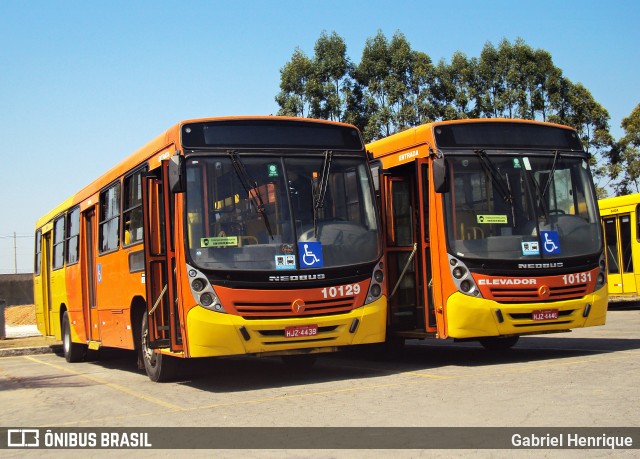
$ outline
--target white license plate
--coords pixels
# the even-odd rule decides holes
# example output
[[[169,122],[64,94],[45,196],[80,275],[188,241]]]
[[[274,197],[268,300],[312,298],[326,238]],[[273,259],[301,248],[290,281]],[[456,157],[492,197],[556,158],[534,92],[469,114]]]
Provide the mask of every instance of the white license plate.
[[[549,309],[545,310],[536,310],[532,311],[532,319],[535,321],[549,320],[553,320],[558,319],[559,316],[558,309]]]
[[[285,327],[285,338],[307,337],[316,336],[318,333],[318,325],[303,325],[301,326],[295,326]]]

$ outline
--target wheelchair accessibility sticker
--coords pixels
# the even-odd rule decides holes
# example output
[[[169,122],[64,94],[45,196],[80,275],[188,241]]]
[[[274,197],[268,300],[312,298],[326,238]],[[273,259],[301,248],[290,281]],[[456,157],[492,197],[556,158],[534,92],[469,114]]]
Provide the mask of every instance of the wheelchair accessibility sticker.
[[[319,268],[323,267],[322,246],[320,242],[298,242],[298,256],[301,269],[308,268]]]
[[[560,248],[559,233],[556,231],[541,231],[542,247],[544,254],[560,254]]]

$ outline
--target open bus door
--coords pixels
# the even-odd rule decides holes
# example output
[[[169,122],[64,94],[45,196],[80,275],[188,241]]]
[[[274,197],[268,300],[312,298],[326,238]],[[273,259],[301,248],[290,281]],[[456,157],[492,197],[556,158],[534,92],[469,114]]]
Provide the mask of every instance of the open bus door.
[[[51,250],[53,226],[51,223],[44,226],[41,233],[41,265],[40,270],[41,274],[42,316],[45,336],[49,336],[53,335],[52,316],[51,281]]]
[[[632,248],[631,219],[631,214],[622,214],[624,215],[612,216],[603,218],[603,225],[607,257],[609,292],[610,295],[628,294],[636,294],[637,290],[634,272]]]
[[[83,288],[82,287],[83,295],[82,299],[83,303],[83,312],[86,336],[87,340],[96,342],[100,341],[100,336],[96,290],[100,275],[96,261],[96,242],[97,238],[96,221],[96,214],[95,207],[91,207],[83,212],[83,236],[81,246],[83,256],[81,265]]]
[[[443,323],[437,324],[434,304],[433,287],[432,243],[429,230],[430,220],[430,213],[429,158],[422,158],[417,160],[417,172],[418,182],[417,193],[419,205],[418,210],[419,219],[420,239],[419,244],[421,256],[420,263],[420,267],[421,283],[424,287],[421,293],[425,316],[424,320],[425,330],[429,333],[437,333],[442,336],[444,334]],[[438,325],[442,328],[438,331]]]
[[[174,352],[183,350],[183,346],[176,292],[176,263],[174,239],[174,196],[169,189],[169,160],[163,160],[159,168],[144,175],[142,182],[145,264],[145,271],[148,335],[144,338],[149,349],[167,348]]]
[[[431,273],[431,252],[429,236],[428,159],[419,160],[413,165],[394,169],[392,173],[383,175],[383,197],[385,205],[387,274],[389,293],[389,326],[392,333],[403,338],[423,338],[428,335],[435,335],[437,328],[433,309]]]

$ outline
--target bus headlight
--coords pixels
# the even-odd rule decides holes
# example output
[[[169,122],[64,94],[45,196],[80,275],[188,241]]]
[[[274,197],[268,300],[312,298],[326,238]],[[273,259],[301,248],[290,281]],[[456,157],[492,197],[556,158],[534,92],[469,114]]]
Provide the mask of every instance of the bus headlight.
[[[606,262],[604,256],[605,255],[601,255],[599,262],[599,272],[597,278],[595,289],[596,291],[604,287],[607,281],[607,273]]]
[[[213,303],[213,298],[211,294],[209,293],[205,293],[200,296],[200,303],[203,307],[207,308],[211,306]]]
[[[456,286],[459,291],[467,295],[475,297],[480,297],[482,296],[474,280],[465,264],[461,261],[453,256],[449,255],[449,266],[451,275]]]
[[[455,279],[462,279],[466,273],[466,270],[463,268],[459,266],[457,266],[452,270],[452,274]]]
[[[198,270],[188,265],[187,266],[187,273],[190,279],[190,285],[192,294],[197,304],[209,310],[219,312],[226,313],[226,312],[215,292],[212,285],[204,274]]]
[[[370,281],[370,285],[364,305],[371,303],[375,301],[383,294],[384,288],[384,275],[383,268],[384,266],[381,260],[375,268]]]
[[[197,278],[192,281],[191,286],[191,287],[194,291],[199,292],[203,291],[205,289],[206,285],[203,279],[199,278]]]

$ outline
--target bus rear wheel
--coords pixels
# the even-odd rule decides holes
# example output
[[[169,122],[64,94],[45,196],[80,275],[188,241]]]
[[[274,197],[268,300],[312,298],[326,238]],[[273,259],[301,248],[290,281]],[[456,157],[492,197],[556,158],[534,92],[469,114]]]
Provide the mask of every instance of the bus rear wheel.
[[[178,363],[177,358],[159,353],[149,347],[148,313],[144,312],[141,325],[141,345],[142,359],[144,363],[145,370],[149,378],[155,382],[163,382],[168,381],[175,377],[177,371]]]
[[[63,351],[66,361],[72,363],[82,361],[85,357],[87,350],[87,346],[82,344],[72,342],[69,315],[67,311],[64,311],[62,319],[62,331]]]
[[[519,336],[510,336],[506,337],[488,337],[479,339],[481,345],[487,350],[493,351],[497,351],[509,349],[513,347],[519,340]]]

